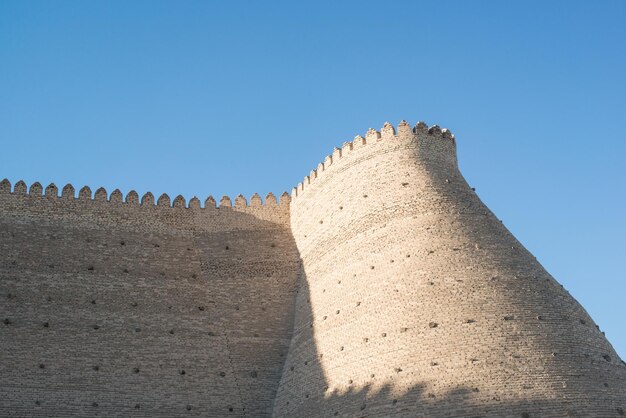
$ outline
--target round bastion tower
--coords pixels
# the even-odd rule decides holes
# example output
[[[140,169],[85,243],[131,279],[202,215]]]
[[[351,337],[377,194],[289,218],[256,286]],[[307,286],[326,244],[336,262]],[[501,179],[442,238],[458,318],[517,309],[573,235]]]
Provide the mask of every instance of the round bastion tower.
[[[528,417],[551,416],[622,416],[626,409],[626,366],[582,306],[546,271],[480,200],[458,170],[454,136],[447,130],[418,123],[414,128],[403,121],[396,129],[387,123],[380,132],[372,130],[337,149],[292,192],[291,227],[302,262],[293,337],[272,411],[276,417],[347,416],[507,416]]]

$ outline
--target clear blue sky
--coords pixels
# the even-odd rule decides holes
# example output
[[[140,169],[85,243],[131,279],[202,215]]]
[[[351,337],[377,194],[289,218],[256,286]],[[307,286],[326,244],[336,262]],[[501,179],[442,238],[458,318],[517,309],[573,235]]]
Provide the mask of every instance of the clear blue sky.
[[[0,1],[0,177],[49,184],[115,188],[193,197],[289,191],[336,146],[371,127],[380,128],[385,121],[420,120],[450,128],[456,134],[461,170],[479,195],[557,279],[586,307],[622,356],[626,358],[626,177],[624,172],[626,105],[626,1],[552,1],[304,2],[174,1]]]

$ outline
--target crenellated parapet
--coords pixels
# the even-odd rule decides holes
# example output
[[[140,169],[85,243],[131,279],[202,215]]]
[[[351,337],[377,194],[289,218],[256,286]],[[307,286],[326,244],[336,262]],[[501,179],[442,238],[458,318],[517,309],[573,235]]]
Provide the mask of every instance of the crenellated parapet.
[[[197,210],[202,209],[265,207],[288,205],[292,199],[301,194],[312,184],[322,178],[331,167],[350,159],[356,154],[360,154],[370,147],[391,142],[411,142],[427,145],[424,152],[446,154],[456,162],[456,148],[454,135],[447,129],[442,129],[437,125],[429,126],[423,122],[418,122],[414,127],[403,120],[395,127],[387,121],[380,130],[369,128],[364,135],[358,135],[351,141],[346,141],[339,147],[335,147],[332,152],[295,187],[290,194],[284,193],[278,198],[271,193],[267,194],[264,201],[257,192],[248,199],[242,195],[238,195],[235,199],[225,196],[219,199],[219,204],[213,196],[208,196],[203,203],[195,196],[187,202],[181,194],[172,199],[165,192],[156,198],[150,191],[140,197],[133,189],[124,196],[120,190],[116,189],[109,194],[102,186],[94,192],[87,185],[80,189],[77,196],[73,185],[67,184],[62,188],[60,197],[58,188],[53,182],[44,188],[38,181],[28,187],[24,181],[18,181],[13,188],[8,180],[4,179],[0,184],[0,194],[36,196],[48,199],[58,199],[62,201],[96,202],[117,205]]]
[[[92,208],[99,217],[110,209],[112,213],[129,213],[136,208],[140,211],[149,211],[151,215],[180,218],[202,214],[219,216],[219,209],[237,212],[244,212],[265,217],[284,216],[286,220],[292,217],[296,205],[291,205],[292,199],[303,195],[310,190],[306,199],[299,199],[300,205],[317,204],[331,196],[344,194],[343,189],[353,184],[352,180],[338,174],[347,170],[354,176],[378,176],[377,170],[389,165],[382,160],[380,164],[366,173],[362,172],[362,161],[394,155],[415,156],[425,169],[432,168],[447,173],[449,167],[456,166],[456,147],[454,137],[449,130],[420,122],[413,126],[404,121],[395,126],[387,122],[378,130],[370,128],[360,135],[333,148],[331,153],[306,175],[290,194],[275,195],[270,192],[264,197],[259,194],[215,197],[210,195],[204,199],[194,196],[190,200],[181,195],[147,192],[141,195],[134,190],[124,193],[119,189],[110,191],[102,187],[76,187],[71,184],[62,186],[52,183],[47,185],[37,182],[28,185],[22,180],[13,185],[6,179],[0,182],[0,203],[12,208],[32,208],[36,211],[53,210],[49,213],[55,217],[59,208],[65,215],[70,212],[82,216],[84,207],[88,213]],[[332,179],[339,175],[344,180],[338,185]]]
[[[58,187],[52,182],[44,188],[39,182],[34,182],[29,188],[24,181],[20,180],[13,187],[10,181],[5,178],[0,183],[0,195],[25,196],[63,202],[96,202],[102,204],[148,207],[155,207],[185,210],[216,209],[227,207],[233,207],[237,209],[249,207],[272,207],[289,205],[291,199],[286,192],[281,195],[279,201],[272,192],[267,194],[264,200],[257,192],[252,195],[249,202],[241,193],[234,199],[235,205],[231,203],[230,197],[222,196],[218,206],[213,196],[208,196],[204,202],[204,207],[201,202],[195,195],[187,202],[183,195],[178,195],[172,200],[167,193],[160,194],[157,200],[151,192],[147,192],[140,198],[137,192],[133,190],[129,191],[125,197],[119,189],[114,190],[109,194],[103,186],[99,188],[92,194],[91,188],[87,186],[82,187],[76,196],[75,186],[67,184],[62,188],[60,196]]]
[[[403,120],[396,127],[387,122],[379,131],[369,127],[364,136],[358,134],[352,141],[344,142],[341,147],[335,147],[329,155],[297,185],[292,190],[291,197],[295,198],[304,192],[310,184],[323,177],[325,172],[332,166],[337,164],[341,161],[352,158],[356,154],[362,154],[364,148],[368,148],[377,144],[393,142],[402,143],[413,142],[423,154],[431,154],[424,157],[442,158],[450,160],[456,164],[456,145],[454,135],[447,129],[443,129],[436,125],[429,126],[423,122],[419,122],[413,127]]]

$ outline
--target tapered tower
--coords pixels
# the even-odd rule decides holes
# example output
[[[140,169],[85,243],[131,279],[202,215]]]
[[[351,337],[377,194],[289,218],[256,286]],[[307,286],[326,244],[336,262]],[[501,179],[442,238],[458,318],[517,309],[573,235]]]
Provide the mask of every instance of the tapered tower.
[[[291,227],[302,262],[294,333],[274,407],[274,416],[315,416],[620,416],[626,407],[626,367],[584,308],[553,278],[479,199],[458,170],[454,137],[449,131],[420,123],[413,128],[403,121],[396,129],[387,123],[380,132],[373,130],[336,150],[292,192]]]

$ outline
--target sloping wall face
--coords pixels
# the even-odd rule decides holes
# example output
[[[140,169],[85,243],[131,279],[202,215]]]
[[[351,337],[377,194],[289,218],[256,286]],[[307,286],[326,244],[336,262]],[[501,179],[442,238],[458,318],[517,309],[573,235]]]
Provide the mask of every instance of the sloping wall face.
[[[170,207],[168,199],[162,198],[157,206],[148,197],[141,206],[133,195],[123,204],[120,196],[89,198],[57,197],[55,192],[44,197],[36,184],[27,195],[21,185],[13,193],[5,187],[0,195],[0,322],[1,359],[0,364],[0,416],[8,416],[240,416],[269,416],[291,335],[296,277],[300,270],[299,257],[289,229],[289,202],[251,206],[201,208]]]
[[[342,146],[292,193],[291,212],[292,231],[303,263],[301,289],[297,296],[294,334],[275,403],[274,416],[316,416],[619,416],[626,402],[626,367],[587,313],[486,208],[458,171],[453,137],[437,128],[411,127],[401,123],[396,134],[391,126]]]

